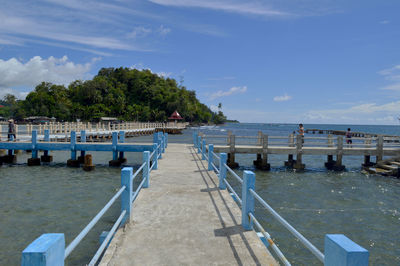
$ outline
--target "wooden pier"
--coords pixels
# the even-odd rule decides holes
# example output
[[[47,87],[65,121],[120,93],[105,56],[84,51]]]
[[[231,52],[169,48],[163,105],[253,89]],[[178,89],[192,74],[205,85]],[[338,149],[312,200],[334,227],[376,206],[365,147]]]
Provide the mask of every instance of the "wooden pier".
[[[254,164],[258,169],[269,170],[268,155],[281,154],[289,156],[284,165],[300,170],[305,168],[302,158],[308,155],[323,155],[327,156],[326,167],[333,170],[342,170],[346,167],[342,164],[343,156],[362,156],[364,160],[362,165],[365,167],[372,166],[371,156],[377,157],[375,163],[383,160],[384,156],[400,156],[400,137],[387,137],[383,136],[371,137],[351,137],[352,144],[347,144],[346,139],[342,135],[335,137],[329,135],[325,137],[305,137],[300,135],[278,136],[269,136],[259,132],[258,136],[235,136],[230,132],[225,136],[205,135],[200,132],[198,136],[196,134],[197,141],[204,141],[204,144],[214,144],[214,150],[217,152],[224,152],[228,154],[228,165],[233,168],[239,166],[235,160],[235,154],[257,154]]]

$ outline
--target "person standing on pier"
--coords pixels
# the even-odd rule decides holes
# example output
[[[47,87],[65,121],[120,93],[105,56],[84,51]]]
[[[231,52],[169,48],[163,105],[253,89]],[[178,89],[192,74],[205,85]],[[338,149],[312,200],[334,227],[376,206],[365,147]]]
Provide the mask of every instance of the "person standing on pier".
[[[348,128],[345,136],[346,138],[346,142],[348,146],[353,147],[351,146],[352,142],[351,138],[352,136],[351,130],[352,129]]]
[[[16,140],[16,132],[15,125],[13,119],[11,119],[7,122],[9,122],[8,127],[8,141],[11,141],[13,139],[15,142]]]
[[[302,143],[304,143],[304,127],[302,123],[300,123],[299,126],[299,131],[298,129],[299,135],[300,135],[302,139]]]

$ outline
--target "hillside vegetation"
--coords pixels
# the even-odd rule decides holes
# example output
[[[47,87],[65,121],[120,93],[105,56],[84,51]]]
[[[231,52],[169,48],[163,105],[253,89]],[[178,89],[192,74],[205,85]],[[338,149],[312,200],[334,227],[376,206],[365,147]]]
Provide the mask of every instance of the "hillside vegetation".
[[[216,123],[223,123],[226,119],[222,112],[213,112],[196,98],[195,91],[187,90],[184,86],[178,85],[175,79],[161,77],[148,70],[142,70],[123,68],[102,68],[92,80],[82,81],[78,80],[70,83],[68,87],[44,82],[38,85],[32,92],[28,94],[25,100],[18,101],[13,95],[6,95],[0,104],[5,105],[0,110],[0,116],[11,117],[18,119],[29,116],[41,116],[54,117],[61,121],[72,121],[79,119],[86,121],[96,120],[102,117],[116,117],[122,120],[133,121],[165,121],[176,109],[187,122]]]

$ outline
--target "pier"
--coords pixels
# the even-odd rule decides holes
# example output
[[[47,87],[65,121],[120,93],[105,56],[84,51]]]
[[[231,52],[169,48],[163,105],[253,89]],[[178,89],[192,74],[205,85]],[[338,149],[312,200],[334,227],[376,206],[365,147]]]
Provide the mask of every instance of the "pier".
[[[64,265],[64,260],[78,247],[79,243],[109,208],[119,198],[122,212],[110,230],[101,234],[99,248],[88,265],[159,265],[202,265],[206,264],[221,265],[278,265],[278,261],[284,265],[292,265],[284,256],[291,250],[281,251],[270,235],[256,217],[254,203],[258,202],[307,249],[324,265],[368,266],[369,252],[342,234],[325,234],[324,254],[282,217],[263,199],[258,195],[255,174],[250,171],[244,171],[243,176],[239,176],[228,166],[226,153],[215,153],[212,143],[207,147],[197,144],[171,144],[160,142],[152,153],[148,151],[143,152],[143,163],[135,173],[129,166],[121,170],[121,187],[114,196],[71,243],[66,246],[64,234],[44,234],[27,246],[21,257],[21,265]],[[134,179],[141,179],[139,187],[133,191],[132,184]],[[238,182],[242,191],[234,191],[231,182]],[[227,175],[233,178],[228,181]],[[157,163],[149,163],[153,159]]]
[[[201,145],[208,143],[214,144],[214,152],[223,152],[228,154],[228,165],[232,168],[238,167],[238,163],[235,160],[235,154],[254,154],[257,156],[254,164],[258,169],[269,170],[268,155],[279,154],[287,155],[287,160],[284,165],[296,169],[301,170],[305,168],[303,161],[303,156],[312,155],[323,155],[327,156],[325,164],[326,168],[333,170],[344,170],[343,157],[354,155],[363,158],[362,166],[365,167],[371,166],[378,162],[383,160],[384,156],[400,156],[400,137],[387,137],[383,136],[371,137],[351,137],[352,144],[347,144],[346,139],[342,136],[334,137],[332,134],[325,137],[309,137],[291,134],[288,136],[269,136],[260,132],[255,136],[237,136],[229,132],[226,136],[218,135],[206,135],[201,132],[194,134],[194,140]],[[371,161],[371,156],[376,158],[375,162]]]

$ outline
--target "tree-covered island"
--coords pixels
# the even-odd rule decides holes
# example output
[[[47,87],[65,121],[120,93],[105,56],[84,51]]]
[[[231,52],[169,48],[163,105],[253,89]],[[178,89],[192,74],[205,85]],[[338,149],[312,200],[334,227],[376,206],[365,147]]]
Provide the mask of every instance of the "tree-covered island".
[[[12,117],[19,120],[29,116],[41,116],[54,117],[59,121],[75,121],[79,119],[83,121],[96,121],[101,117],[115,117],[127,121],[166,121],[169,115],[177,109],[186,122],[199,123],[211,123],[220,124],[225,122],[226,118],[219,107],[219,112],[214,112],[208,107],[197,99],[195,91],[189,90],[177,83],[175,79],[162,77],[147,70],[128,69],[130,68],[102,68],[93,79],[84,81],[78,80],[71,83],[67,86],[43,82],[27,95],[26,100],[18,100],[15,96],[7,94],[1,102],[0,116],[7,117]]]

